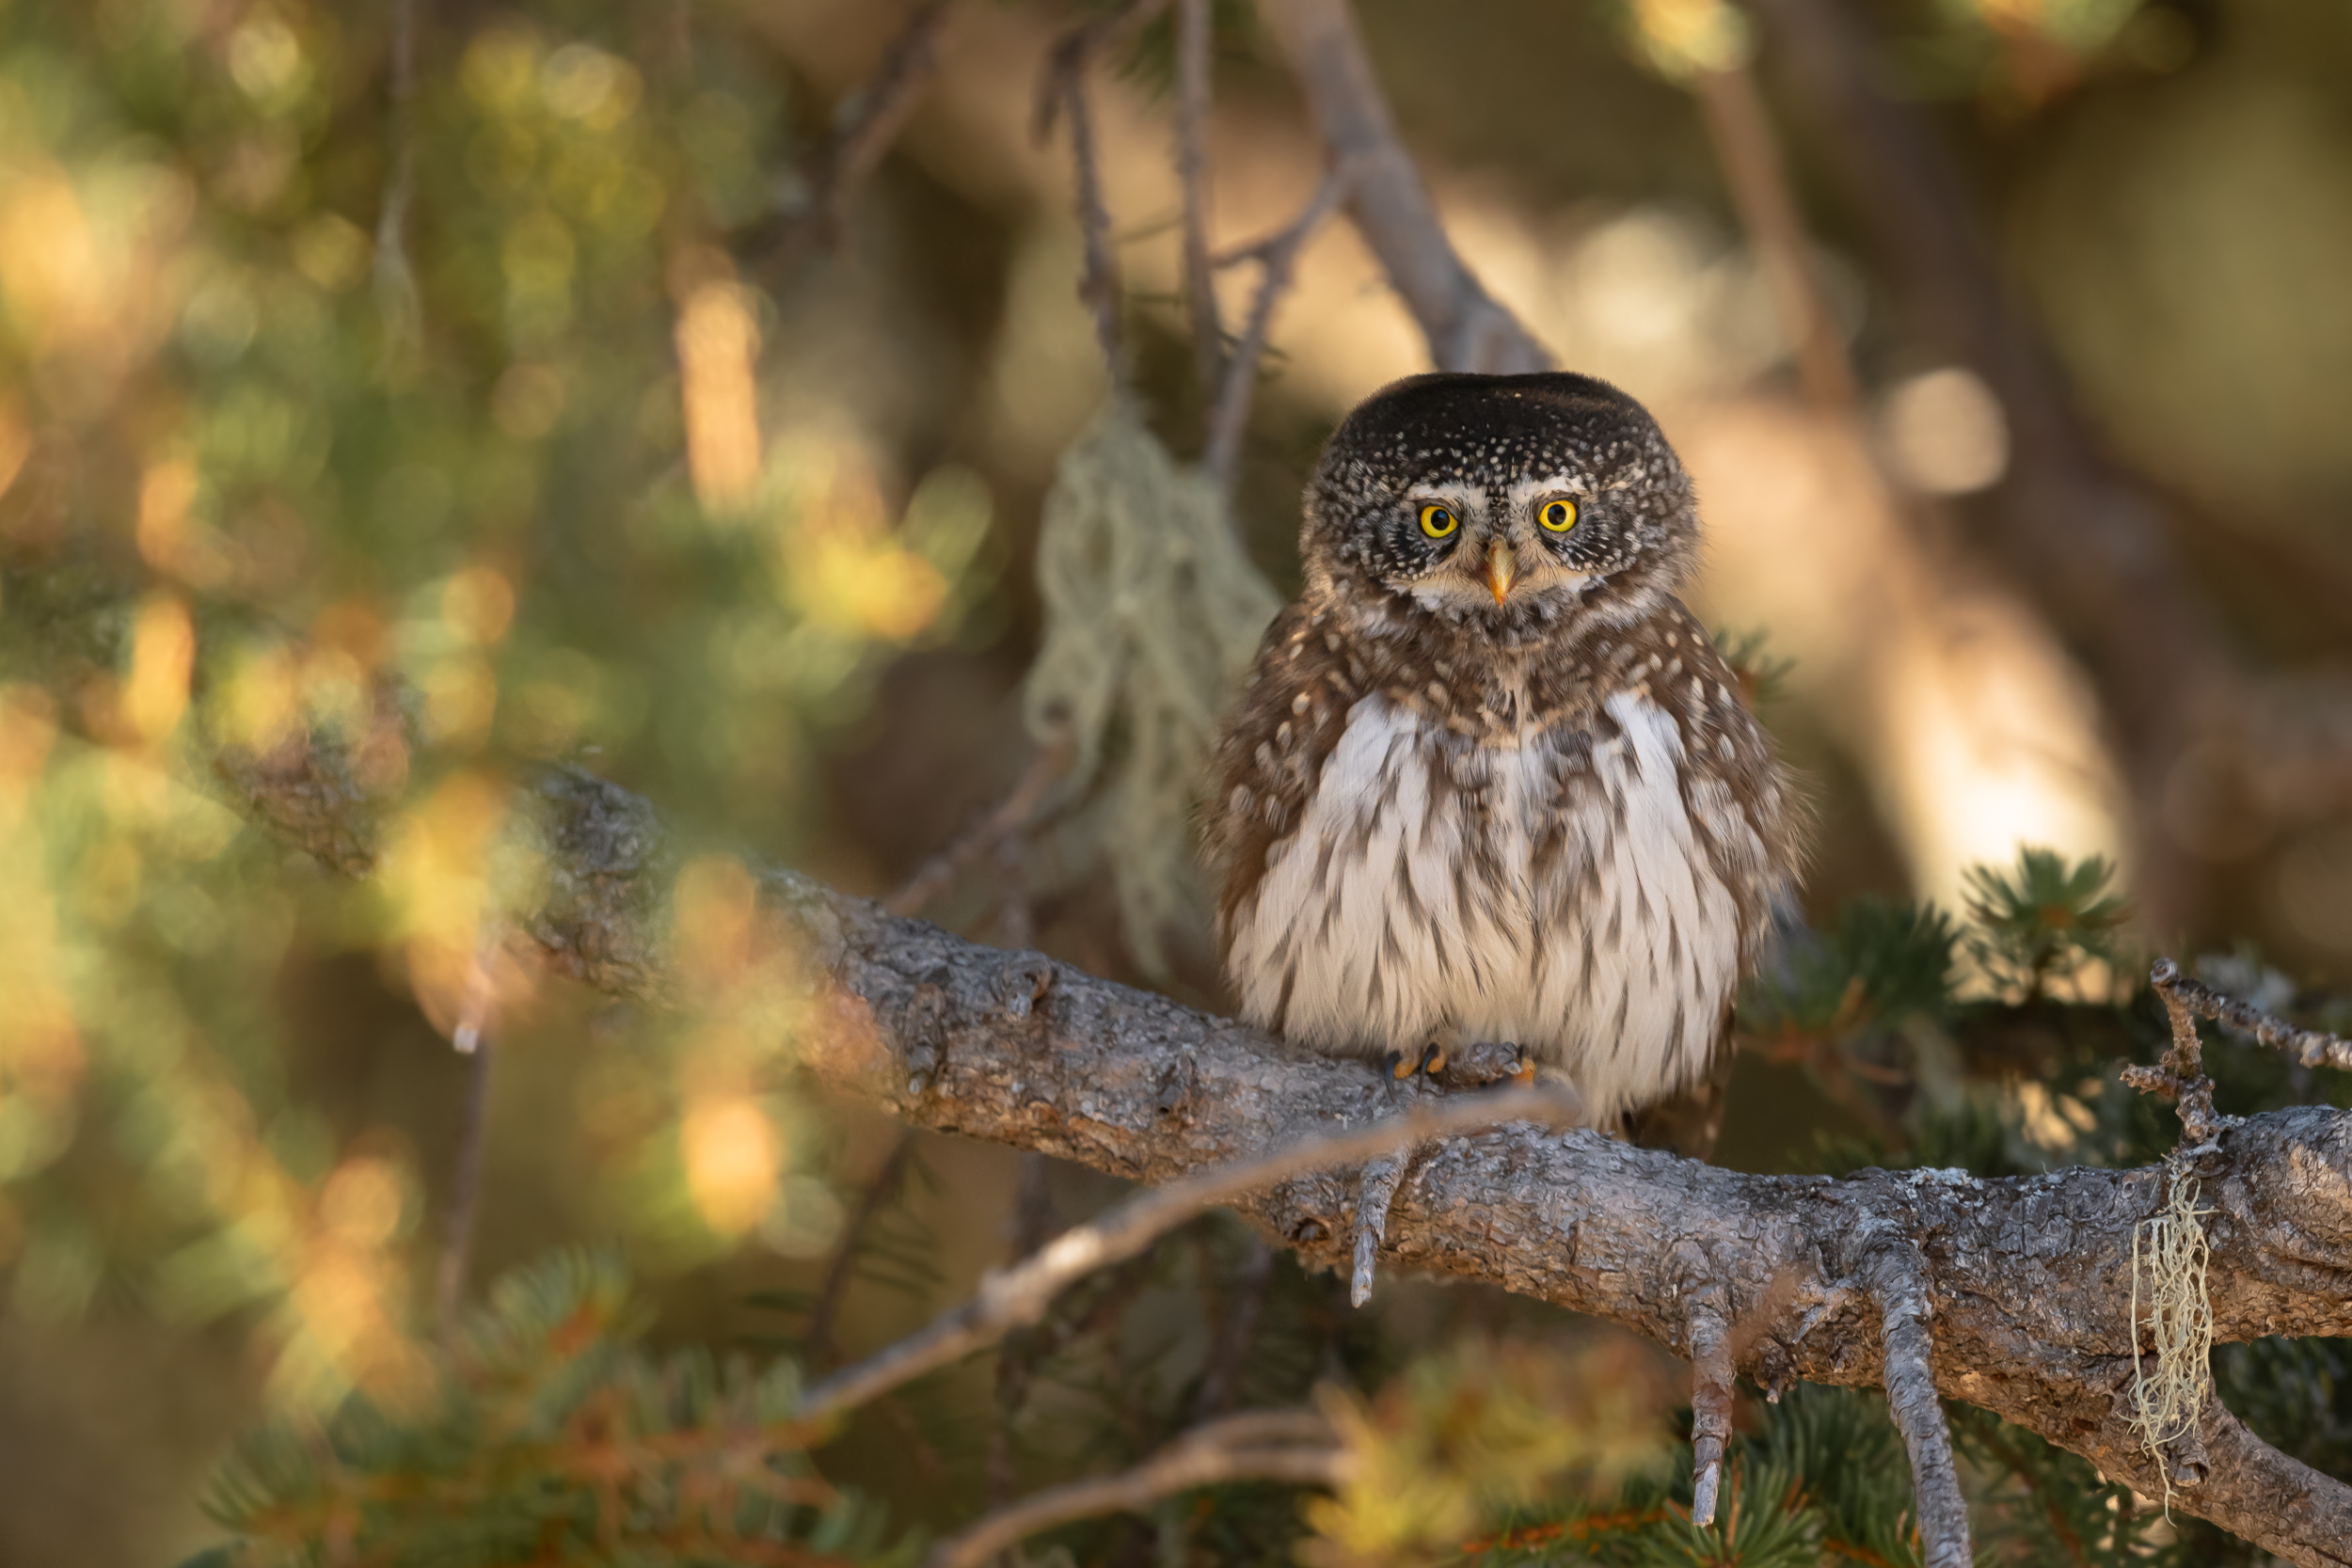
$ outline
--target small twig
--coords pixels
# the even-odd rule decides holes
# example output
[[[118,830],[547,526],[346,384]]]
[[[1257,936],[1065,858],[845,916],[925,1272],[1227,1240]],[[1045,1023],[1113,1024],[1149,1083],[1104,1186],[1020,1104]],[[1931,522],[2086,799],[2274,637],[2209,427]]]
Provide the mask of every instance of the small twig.
[[[2300,1028],[2249,1004],[2221,994],[2182,973],[2172,958],[2158,958],[2150,978],[2169,1007],[2176,1004],[2290,1055],[2306,1068],[2323,1066],[2352,1071],[2352,1040],[2320,1031]],[[2176,1043],[2181,1031],[2175,1026]]]
[[[1239,253],[1258,260],[1262,266],[1261,282],[1243,333],[1225,369],[1222,387],[1212,413],[1202,466],[1222,492],[1231,493],[1255,387],[1258,364],[1263,353],[1275,307],[1289,285],[1298,254],[1312,233],[1346,196],[1351,187],[1350,166],[1343,161],[1333,166],[1298,216],[1285,229]]]
[[[1200,389],[1204,400],[1216,397],[1223,378],[1223,352],[1218,307],[1209,252],[1209,208],[1211,192],[1207,167],[1206,129],[1212,100],[1212,59],[1214,34],[1211,0],[1178,0],[1176,63],[1176,162],[1184,194],[1184,278]]]
[[[1348,198],[1354,222],[1428,341],[1432,356],[1441,370],[1524,373],[1551,368],[1551,357],[1508,309],[1491,298],[1453,248],[1411,156],[1404,148],[1346,0],[1262,0],[1258,13],[1303,89],[1332,159],[1356,171]]]
[[[813,1370],[831,1364],[835,1359],[834,1324],[855,1268],[864,1237],[888,1204],[896,1198],[913,1155],[916,1133],[911,1129],[904,1131],[866,1185],[835,1246],[811,1312],[803,1344],[803,1363]]]
[[[1949,1431],[1935,1385],[1932,1360],[1933,1343],[1926,1324],[1933,1309],[1925,1282],[1925,1265],[1914,1243],[1903,1241],[1879,1246],[1866,1270],[1866,1282],[1880,1308],[1884,1386],[1891,1415],[1904,1439],[1914,1473],[1915,1511],[1925,1568],[1970,1568],[1973,1559],[1965,1504],[1960,1486]]]
[[[1724,1452],[1732,1432],[1735,1370],[1728,1327],[1717,1304],[1721,1293],[1719,1289],[1700,1293],[1689,1312],[1691,1350],[1693,1376],[1692,1395],[1693,1478],[1692,1523],[1702,1528],[1710,1525],[1714,1519]]]
[[[959,873],[991,848],[1019,835],[1030,823],[1048,792],[1069,766],[1070,748],[1058,742],[1040,752],[999,805],[977,826],[921,866],[910,879],[882,902],[893,914],[915,915],[951,884]]]
[[[1804,224],[1750,68],[1743,63],[1724,69],[1698,71],[1693,84],[1710,136],[1744,228],[1788,330],[1805,391],[1816,404],[1829,411],[1851,411],[1857,396],[1854,372],[1820,286]]]
[[[1205,1210],[1308,1171],[1366,1162],[1415,1142],[1473,1132],[1514,1120],[1573,1126],[1582,1110],[1572,1091],[1543,1086],[1464,1097],[1343,1133],[1307,1138],[1263,1158],[1214,1167],[1185,1180],[1137,1195],[1091,1224],[1073,1228],[1016,1268],[986,1276],[976,1295],[912,1336],[807,1389],[797,1416],[803,1422],[819,1423],[996,1340],[1010,1329],[1036,1323],[1061,1289],[1101,1267],[1135,1257],[1166,1233]]]
[[[1021,1539],[1056,1525],[1109,1513],[1139,1511],[1168,1496],[1237,1480],[1272,1480],[1302,1485],[1333,1486],[1341,1481],[1346,1458],[1326,1419],[1318,1411],[1297,1410],[1244,1413],[1198,1427],[1177,1438],[1142,1464],[1119,1475],[1076,1482],[1044,1491],[994,1513],[933,1547],[926,1568],[976,1568]]]
[[[1100,347],[1113,386],[1124,386],[1125,378],[1120,345],[1120,290],[1109,217],[1103,197],[1090,103],[1085,88],[1085,71],[1094,60],[1123,46],[1142,25],[1157,15],[1168,0],[1134,0],[1120,11],[1070,32],[1055,43],[1040,84],[1033,121],[1034,133],[1041,142],[1048,138],[1060,117],[1069,120],[1074,180],[1074,205],[1084,239],[1084,267],[1078,293],[1094,317]]]
[[[938,42],[951,0],[919,0],[891,41],[872,75],[835,103],[825,142],[810,162],[806,198],[768,243],[771,268],[783,268],[816,247],[831,248],[838,244],[847,198],[865,181],[913,116],[939,66]]]
[[[414,195],[416,58],[419,12],[425,0],[392,0],[388,66],[389,134],[392,144],[389,171],[384,186],[374,241],[374,286],[385,332],[381,364],[388,372],[405,368],[421,345],[421,303],[407,245],[407,215]]]
[[[1240,1369],[1250,1349],[1273,1270],[1275,1251],[1263,1238],[1253,1237],[1249,1251],[1240,1267],[1216,1337],[1206,1359],[1193,1411],[1195,1421],[1208,1421],[1226,1413],[1237,1387]]]
[[[1350,1305],[1359,1308],[1367,1303],[1374,1288],[1378,1248],[1385,1236],[1388,1213],[1413,1154],[1410,1146],[1365,1164],[1358,1184],[1350,1290]]]
[[[1066,89],[1075,188],[1074,201],[1084,238],[1085,261],[1078,293],[1092,314],[1104,364],[1114,386],[1124,382],[1120,355],[1120,292],[1117,269],[1109,237],[1110,219],[1102,196],[1089,105],[1079,71],[1073,69]]]

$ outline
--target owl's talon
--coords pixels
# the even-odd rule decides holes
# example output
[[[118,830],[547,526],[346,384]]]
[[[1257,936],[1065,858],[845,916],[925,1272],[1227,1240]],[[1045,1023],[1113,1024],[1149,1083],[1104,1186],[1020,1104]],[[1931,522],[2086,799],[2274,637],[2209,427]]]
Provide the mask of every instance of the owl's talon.
[[[1438,1040],[1432,1040],[1425,1047],[1414,1070],[1434,1080],[1446,1069],[1448,1055],[1444,1044]]]
[[[1410,1063],[1402,1051],[1390,1051],[1384,1059],[1388,1078],[1393,1081],[1402,1081],[1414,1075],[1419,1069],[1418,1065]]]

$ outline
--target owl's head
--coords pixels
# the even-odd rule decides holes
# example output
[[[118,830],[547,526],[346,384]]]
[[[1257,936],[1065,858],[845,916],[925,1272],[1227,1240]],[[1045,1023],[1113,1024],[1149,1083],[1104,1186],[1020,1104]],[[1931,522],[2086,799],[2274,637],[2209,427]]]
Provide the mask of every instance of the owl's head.
[[[1568,372],[1518,375],[1424,373],[1388,386],[1351,412],[1329,439],[1307,493],[1302,549],[1310,585],[1391,626],[1433,618],[1507,645],[1549,637],[1569,626],[1628,624],[1651,613],[1689,575],[1700,532],[1690,479],[1648,412],[1603,381]]]

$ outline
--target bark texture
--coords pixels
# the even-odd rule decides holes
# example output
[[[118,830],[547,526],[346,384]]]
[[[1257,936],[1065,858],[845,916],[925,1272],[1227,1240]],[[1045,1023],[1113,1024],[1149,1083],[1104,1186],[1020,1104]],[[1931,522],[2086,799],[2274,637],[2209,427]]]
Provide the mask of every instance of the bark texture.
[[[1389,1266],[1474,1277],[1620,1323],[1689,1355],[1693,1323],[1726,1324],[1740,1371],[1773,1388],[1796,1382],[1900,1386],[1922,1352],[1940,1395],[1993,1410],[2153,1496],[2164,1482],[2130,1423],[2136,1341],[2128,1321],[2132,1227],[2163,1205],[2166,1169],[2072,1169],[2029,1179],[1977,1180],[1957,1171],[1864,1172],[1847,1179],[1742,1175],[1571,1132],[1517,1126],[1426,1145],[1395,1194],[1381,1249]],[[787,1049],[820,1081],[912,1124],[1042,1151],[1152,1185],[1310,1136],[1362,1126],[1391,1112],[1374,1068],[1309,1055],[1242,1026],[1026,953],[991,949],[774,867],[755,869],[763,900],[806,946],[813,1021]],[[2233,1122],[2186,1162],[2208,1205],[2215,1338],[2352,1334],[2352,1126],[2334,1109],[2306,1106]],[[548,902],[516,919],[552,966],[606,991],[660,999],[671,985],[660,922],[674,866],[657,814],[644,800],[578,769],[553,769],[527,782],[548,859]],[[2204,1517],[2299,1565],[2352,1563],[2352,1489],[2276,1451],[2214,1402],[2169,1453],[2173,1508]],[[219,769],[255,811],[330,864],[363,875],[371,861],[366,804],[335,753],[288,748],[268,759],[230,755]],[[1348,1268],[1357,1180],[1346,1170],[1296,1177],[1240,1201],[1247,1215],[1313,1265]],[[1887,1323],[1899,1317],[1898,1367],[1887,1376]]]

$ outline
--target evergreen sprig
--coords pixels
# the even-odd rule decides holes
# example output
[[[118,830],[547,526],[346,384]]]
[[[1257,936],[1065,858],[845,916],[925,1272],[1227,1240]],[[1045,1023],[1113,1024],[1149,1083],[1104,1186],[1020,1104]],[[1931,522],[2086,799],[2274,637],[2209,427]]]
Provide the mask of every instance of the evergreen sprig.
[[[1979,864],[1966,869],[1967,911],[1974,927],[1968,948],[2005,996],[2025,1002],[2042,998],[2053,982],[2074,976],[2087,962],[2117,958],[2116,940],[2131,911],[2126,899],[2105,891],[2115,871],[2113,863],[2097,855],[2074,863],[2051,849],[2026,847],[2012,871]]]
[[[219,1475],[206,1507],[236,1539],[200,1560],[252,1568],[352,1560],[390,1568],[462,1568],[536,1560],[606,1561],[644,1568],[771,1562],[803,1568],[909,1561],[913,1542],[886,1547],[887,1522],[877,1506],[819,1478],[803,1452],[814,1435],[791,1420],[801,1394],[799,1368],[783,1359],[758,1370],[741,1356],[721,1360],[699,1349],[658,1357],[633,1342],[645,1321],[622,1266],[612,1255],[567,1251],[504,1276],[435,1360],[435,1386],[402,1402],[354,1395],[323,1424],[277,1423],[246,1441]]]

